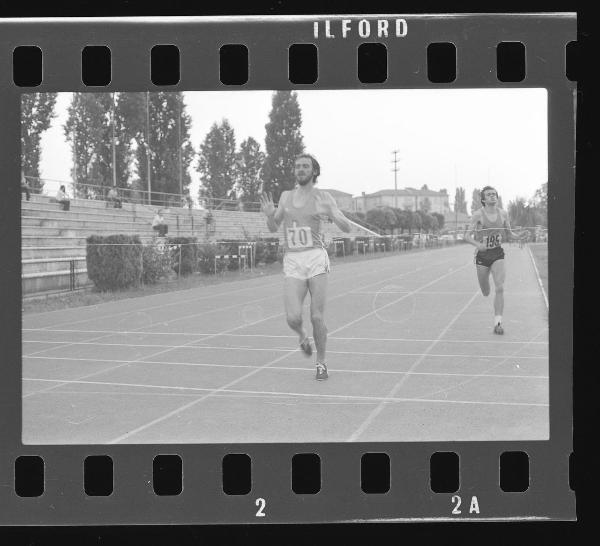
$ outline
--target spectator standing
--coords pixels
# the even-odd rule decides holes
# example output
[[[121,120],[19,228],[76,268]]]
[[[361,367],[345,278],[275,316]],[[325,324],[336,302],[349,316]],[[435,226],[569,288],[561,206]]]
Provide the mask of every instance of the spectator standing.
[[[114,208],[122,208],[122,202],[120,198],[117,190],[115,187],[111,187],[107,194],[107,205],[109,204],[108,203],[112,203]]]
[[[57,191],[56,200],[59,204],[61,204],[63,210],[65,211],[69,211],[70,209],[70,201],[66,193],[65,185],[61,185],[58,192]]]
[[[158,236],[163,237],[167,234],[168,230],[168,226],[165,221],[160,209],[156,213],[154,218],[152,222],[152,228],[158,232]]]
[[[26,200],[29,201],[30,199],[31,188],[30,188],[24,175],[22,173],[21,180],[21,193],[25,193],[26,195]]]

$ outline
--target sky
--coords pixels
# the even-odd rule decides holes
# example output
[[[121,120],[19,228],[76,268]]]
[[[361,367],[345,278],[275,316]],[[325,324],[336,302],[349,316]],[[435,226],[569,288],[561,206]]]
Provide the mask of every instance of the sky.
[[[321,165],[320,187],[341,190],[355,195],[394,188],[393,150],[398,150],[397,188],[426,186],[434,190],[447,189],[452,204],[456,186],[466,187],[466,202],[470,206],[472,190],[489,184],[497,188],[505,205],[517,197],[530,198],[547,179],[547,91],[543,89],[362,90],[301,90],[297,92],[302,115],[302,132],[306,150],[317,158]],[[271,107],[272,91],[238,91],[184,92],[184,102],[192,119],[191,140],[196,152],[214,122],[227,118],[234,129],[238,146],[248,135],[259,141],[264,152],[265,127]],[[72,155],[63,130],[72,93],[60,93],[56,105],[57,116],[42,139],[41,178],[57,180],[46,184],[46,192],[55,193],[61,181],[70,182]],[[192,197],[198,195],[199,179],[195,158],[190,168]]]

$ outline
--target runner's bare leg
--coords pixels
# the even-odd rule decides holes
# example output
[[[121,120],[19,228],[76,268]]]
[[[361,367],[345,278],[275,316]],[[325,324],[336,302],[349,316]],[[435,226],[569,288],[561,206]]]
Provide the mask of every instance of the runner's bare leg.
[[[324,317],[325,306],[327,294],[328,278],[328,274],[321,274],[309,279],[308,285],[311,295],[311,303],[310,307],[311,321],[313,328],[313,335],[317,352],[317,362],[325,363],[327,339],[327,328],[325,324]]]

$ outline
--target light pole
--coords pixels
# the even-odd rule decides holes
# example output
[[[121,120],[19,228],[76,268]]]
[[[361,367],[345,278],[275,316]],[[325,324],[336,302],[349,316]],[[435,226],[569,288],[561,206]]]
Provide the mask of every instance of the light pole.
[[[182,166],[181,131],[182,104],[182,93],[178,93],[178,167],[179,183],[179,187],[180,195],[183,196]]]
[[[400,160],[397,157],[398,152],[399,154],[399,150],[393,150],[392,153],[394,154],[394,158],[392,161],[394,165],[394,168],[392,169],[394,173],[394,208],[398,209],[397,198],[397,190],[398,192],[397,183],[397,177],[398,167],[397,165]]]
[[[146,93],[146,144],[147,166],[147,182],[148,200],[148,204],[151,204],[151,170],[150,147],[150,127],[149,104],[149,90]]]
[[[113,91],[112,95],[111,114],[111,130],[112,152],[112,163],[113,187],[117,187],[116,166],[116,156],[115,133],[115,94]]]

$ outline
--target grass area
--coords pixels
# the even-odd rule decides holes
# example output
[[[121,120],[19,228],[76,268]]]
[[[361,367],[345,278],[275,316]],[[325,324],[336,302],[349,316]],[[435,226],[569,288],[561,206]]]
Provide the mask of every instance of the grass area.
[[[547,295],[548,293],[548,248],[547,243],[530,243],[529,246],[534,257],[535,262],[543,285]]]
[[[152,285],[141,286],[123,290],[102,292],[92,288],[88,290],[76,292],[67,292],[56,295],[23,301],[22,308],[23,314],[53,311],[69,308],[95,305],[123,299],[141,297],[161,293],[218,285],[240,280],[281,274],[282,266],[278,261],[268,265],[258,266],[252,271],[227,271],[217,275],[193,274],[179,279],[175,278]],[[346,263],[383,258],[397,253],[387,252],[379,252],[374,254],[360,254],[343,257],[331,257],[331,262],[334,267],[336,263]],[[410,252],[423,251],[427,249],[416,249]]]

